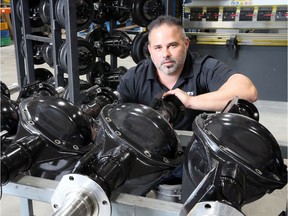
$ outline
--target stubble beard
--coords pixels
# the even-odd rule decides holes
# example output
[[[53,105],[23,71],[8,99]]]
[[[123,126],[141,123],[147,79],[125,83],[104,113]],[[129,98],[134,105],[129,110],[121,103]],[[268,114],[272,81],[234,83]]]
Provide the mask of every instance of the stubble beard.
[[[171,58],[167,58],[162,61],[161,62],[161,63],[156,66],[158,70],[162,72],[167,75],[173,75],[178,73],[178,71],[182,69],[185,61],[186,60],[187,52],[185,51],[183,55],[181,57],[177,59]],[[173,62],[172,66],[166,67],[163,63],[168,60]]]

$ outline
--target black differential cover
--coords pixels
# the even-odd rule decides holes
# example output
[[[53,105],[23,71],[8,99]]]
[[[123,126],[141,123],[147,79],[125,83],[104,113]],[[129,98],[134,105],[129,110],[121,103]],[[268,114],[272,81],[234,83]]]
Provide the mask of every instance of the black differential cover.
[[[227,113],[221,113],[217,114],[202,114],[197,117],[193,124],[193,130],[194,134],[190,143],[187,148],[184,165],[186,173],[188,173],[188,178],[192,185],[196,187],[205,175],[217,164],[231,163],[238,164],[246,177],[245,185],[241,185],[244,191],[243,203],[247,203],[256,200],[268,192],[284,187],[287,183],[287,173],[286,166],[283,161],[278,143],[271,133],[262,125],[258,122],[248,117],[239,114]]]
[[[22,125],[27,125],[23,127],[28,129],[31,133],[39,133],[48,140],[58,146],[56,147],[62,148],[66,150],[79,151],[83,150],[87,151],[87,149],[92,140],[91,124],[89,122],[78,107],[73,105],[72,103],[62,98],[52,97],[39,97],[35,98],[30,98],[25,100],[20,103],[19,108],[20,113],[21,117],[21,121]]]

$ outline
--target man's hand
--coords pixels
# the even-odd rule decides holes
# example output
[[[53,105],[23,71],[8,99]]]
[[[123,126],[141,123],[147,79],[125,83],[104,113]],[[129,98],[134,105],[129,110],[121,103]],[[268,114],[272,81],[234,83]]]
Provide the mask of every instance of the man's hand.
[[[178,88],[175,89],[171,90],[163,94],[163,97],[165,97],[169,95],[175,95],[182,103],[186,108],[190,108],[189,104],[190,104],[189,100],[194,96],[189,96],[187,93],[182,90]]]

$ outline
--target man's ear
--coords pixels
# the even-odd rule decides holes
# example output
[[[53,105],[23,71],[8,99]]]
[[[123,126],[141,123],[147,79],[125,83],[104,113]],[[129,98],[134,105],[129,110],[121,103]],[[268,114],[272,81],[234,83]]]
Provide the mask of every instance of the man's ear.
[[[190,43],[190,39],[187,37],[186,36],[185,41],[186,47],[188,48]]]

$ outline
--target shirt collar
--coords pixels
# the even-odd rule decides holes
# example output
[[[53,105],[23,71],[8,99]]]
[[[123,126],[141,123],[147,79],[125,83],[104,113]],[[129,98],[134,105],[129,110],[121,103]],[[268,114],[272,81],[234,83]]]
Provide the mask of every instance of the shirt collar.
[[[193,77],[193,73],[191,73],[192,68],[193,64],[192,55],[191,57],[190,52],[188,52],[186,58],[183,70],[179,78],[180,79],[184,79]]]
[[[148,80],[150,79],[155,80],[157,79],[157,75],[156,68],[151,59],[150,58],[144,63],[148,64],[148,68],[147,75],[146,79]]]

